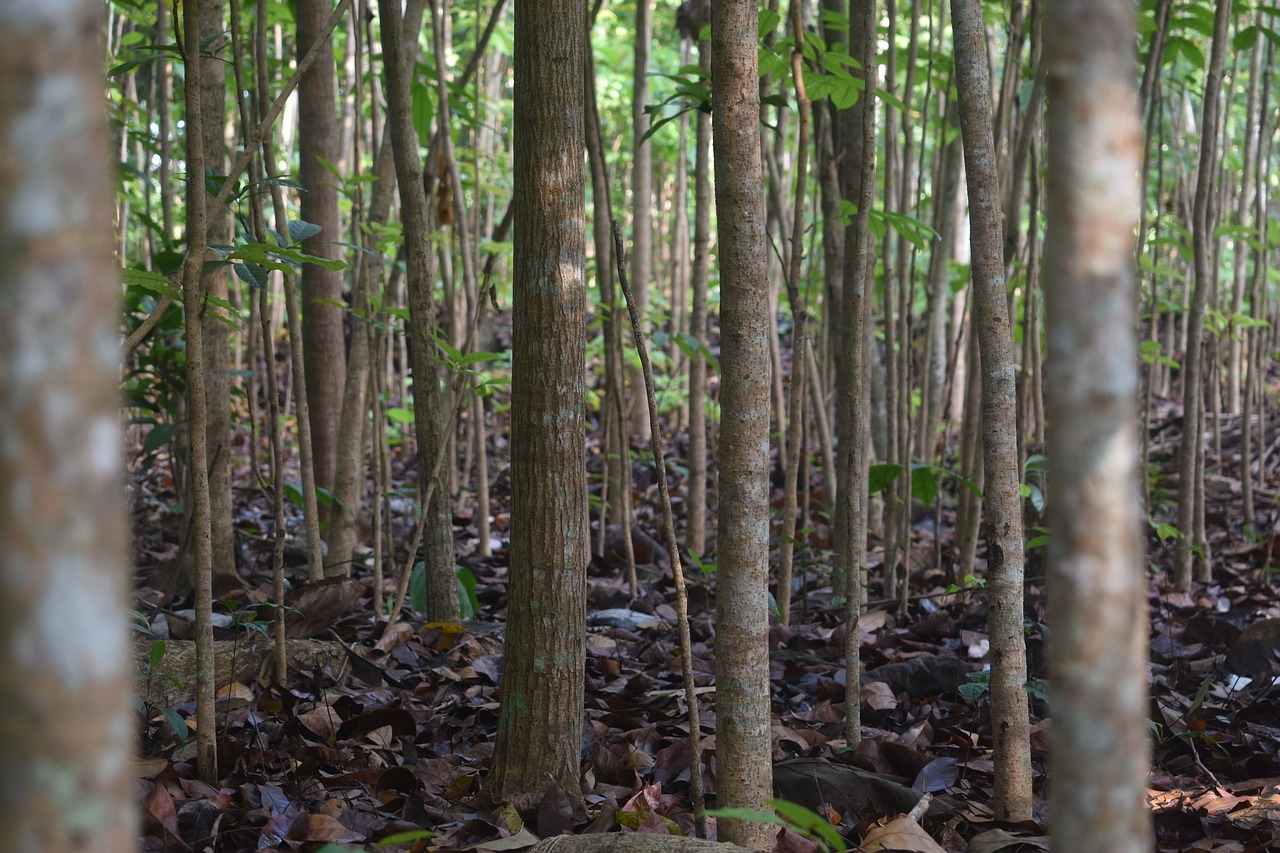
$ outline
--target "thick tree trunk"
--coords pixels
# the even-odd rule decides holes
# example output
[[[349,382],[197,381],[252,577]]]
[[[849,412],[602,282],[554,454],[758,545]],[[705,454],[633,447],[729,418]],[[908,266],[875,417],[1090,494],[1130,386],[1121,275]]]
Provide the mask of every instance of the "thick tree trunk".
[[[951,0],[959,106],[971,211],[972,275],[975,319],[981,353],[983,454],[986,486],[985,501],[991,665],[992,724],[995,766],[996,812],[998,819],[1018,821],[1031,818],[1031,777],[1023,606],[1024,535],[1018,471],[1016,424],[1016,388],[1004,270],[1000,194],[988,98],[989,88],[980,0]]]
[[[769,448],[770,392],[768,263],[759,125],[758,8],[755,0],[722,0],[713,4],[712,47],[714,155],[721,283],[721,435],[717,594],[717,801],[720,806],[765,809],[772,794],[767,588],[769,561]],[[726,819],[720,823],[721,839],[752,848],[771,849],[773,832],[766,824]]]
[[[573,802],[581,804],[580,761],[585,645],[585,581],[590,549],[587,521],[585,446],[586,337],[584,147],[584,8],[573,0],[545,0],[540,4],[515,4],[514,206],[512,432],[512,529],[508,618],[499,724],[489,790],[492,797],[539,796],[553,779]]]
[[[1138,170],[1141,140],[1134,85],[1134,9],[1126,0],[1056,0],[1047,7],[1045,55],[1050,108],[1047,119],[1049,196],[1046,283],[1050,380],[1047,389],[1052,438],[1049,563],[1053,636],[1051,668],[1055,694],[1052,736],[1053,850],[1146,853],[1153,845],[1146,795],[1148,759],[1146,652],[1146,587],[1137,471],[1137,359],[1133,246],[1139,206]]]
[[[0,818],[6,850],[48,853],[123,853],[137,848],[134,788],[130,762],[134,744],[123,585],[127,572],[119,432],[119,288],[111,246],[112,187],[102,95],[101,4],[84,0],[53,5],[0,4],[1,97],[5,105],[0,140],[0,198],[4,199],[0,262],[0,360],[0,433],[5,437],[0,462],[0,542],[0,747]]]

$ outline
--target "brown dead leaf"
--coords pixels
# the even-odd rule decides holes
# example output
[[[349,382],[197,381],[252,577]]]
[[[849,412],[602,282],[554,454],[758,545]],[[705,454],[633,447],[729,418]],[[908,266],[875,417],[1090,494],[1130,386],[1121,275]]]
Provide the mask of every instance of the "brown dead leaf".
[[[176,820],[176,810],[169,789],[162,783],[152,785],[151,790],[143,797],[143,807],[146,815],[167,832],[185,849],[190,849],[180,836]]]
[[[365,589],[361,582],[352,578],[330,578],[320,581],[306,584],[291,597],[285,619],[288,636],[292,639],[315,637],[331,629],[334,623],[354,609]]]
[[[1037,849],[1046,851],[1050,849],[1048,836],[1015,836],[1001,829],[993,829],[974,836],[969,842],[968,853],[998,853],[1007,849],[1015,847],[1020,850]]]
[[[903,851],[903,853],[947,853],[918,823],[906,816],[902,816],[868,832],[860,847],[867,853],[877,853],[877,851]]]
[[[347,828],[335,818],[326,814],[303,814],[294,823],[287,836],[289,840],[340,844],[353,843],[365,840],[364,836]]]
[[[889,685],[883,682],[877,681],[861,685],[860,695],[862,703],[871,709],[883,711],[896,708],[898,703],[895,695]]]

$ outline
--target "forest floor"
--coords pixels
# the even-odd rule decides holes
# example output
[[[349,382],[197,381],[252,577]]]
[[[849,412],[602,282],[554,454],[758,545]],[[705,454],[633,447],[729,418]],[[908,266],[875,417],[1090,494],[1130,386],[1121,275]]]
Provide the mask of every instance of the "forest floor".
[[[220,780],[212,785],[197,780],[193,760],[190,646],[179,611],[191,604],[176,569],[179,527],[172,486],[157,472],[136,485],[134,509],[141,749],[137,787],[143,810],[142,850],[517,850],[562,833],[692,834],[690,758],[675,622],[675,593],[662,549],[641,535],[641,594],[633,601],[616,553],[596,558],[590,567],[582,783],[588,811],[577,814],[555,786],[518,808],[485,809],[478,798],[495,742],[506,600],[507,483],[495,481],[495,556],[477,557],[475,528],[464,515],[454,518],[459,562],[474,575],[477,612],[461,623],[426,623],[406,616],[389,628],[373,620],[371,574],[323,583],[291,615],[290,676],[286,685],[272,683],[255,607],[269,601],[271,549],[269,503],[255,490],[236,491],[244,587],[225,593],[218,661],[229,683],[219,694]],[[844,633],[829,571],[829,534],[817,523],[802,559],[790,626],[770,626],[776,796],[807,807],[830,821],[851,848],[928,793],[935,797],[922,825],[930,837],[898,842],[892,849],[989,852],[1048,849],[1047,745],[1050,722],[1045,690],[1045,589],[1034,579],[1026,586],[1033,762],[1037,800],[1034,821],[1008,825],[995,820],[989,710],[982,673],[987,653],[985,597],[981,590],[948,594],[944,566],[954,561],[954,511],[943,508],[938,542],[931,517],[913,527],[911,601],[905,618],[878,606],[862,619],[862,743],[845,751]],[[1279,667],[1280,626],[1274,537],[1242,534],[1237,479],[1210,475],[1207,506],[1216,580],[1188,595],[1168,591],[1173,548],[1153,525],[1149,542],[1152,766],[1149,795],[1159,850],[1262,851],[1280,846],[1280,695],[1270,684]],[[715,792],[713,574],[687,569],[696,679],[702,697],[703,769],[708,794]],[[637,527],[656,536],[656,489],[637,463]],[[1167,406],[1151,437],[1157,465],[1176,445],[1177,420]],[[797,852],[821,849],[798,830],[781,832],[777,849]],[[1265,531],[1276,523],[1273,492],[1258,498]],[[293,583],[306,580],[297,543],[290,547]],[[396,465],[400,483],[415,482],[411,459]],[[872,578],[877,578],[884,550],[871,550]],[[407,518],[399,518],[394,541],[407,542]],[[1042,552],[1031,551],[1028,569],[1032,579]],[[1227,459],[1233,445],[1223,420]]]

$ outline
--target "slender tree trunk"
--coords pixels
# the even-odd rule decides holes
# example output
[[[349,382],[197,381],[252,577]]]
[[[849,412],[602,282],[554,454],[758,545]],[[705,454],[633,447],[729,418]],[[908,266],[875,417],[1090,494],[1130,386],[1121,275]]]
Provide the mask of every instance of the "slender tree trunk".
[[[946,332],[948,311],[951,295],[948,263],[958,215],[958,206],[953,202],[959,192],[963,158],[959,136],[944,144],[938,181],[941,189],[934,198],[934,227],[939,235],[931,247],[928,271],[929,304],[926,325],[926,373],[918,445],[921,460],[930,461],[936,458],[937,430],[943,415],[943,401],[948,369]],[[958,123],[954,101],[948,101],[947,117],[939,127],[939,139],[945,139],[948,124]]]
[[[652,229],[653,181],[652,147],[649,140],[639,141],[650,125],[649,116],[643,111],[649,100],[649,70],[652,34],[652,0],[637,0],[636,5],[632,113],[633,155],[632,167],[633,241],[631,284],[646,331],[652,261]],[[646,445],[650,428],[642,373],[634,367],[630,373],[631,391],[629,401],[630,422],[626,432]]]
[[[188,61],[185,92],[187,160],[187,255],[182,271],[182,282],[187,359],[186,364],[189,448],[194,556],[196,670],[197,758],[198,773],[203,781],[212,782],[217,778],[217,755],[214,698],[214,674],[212,612],[212,576],[204,363],[200,319],[201,307],[200,282],[206,247],[206,196],[204,181],[191,177],[204,174],[201,91],[198,61]],[[183,12],[185,57],[198,57],[201,43],[200,15],[188,7]]]
[[[1210,208],[1217,157],[1217,126],[1230,16],[1230,0],[1219,0],[1215,17],[1215,28],[1202,103],[1200,154],[1195,190],[1192,222],[1194,261],[1194,281],[1187,320],[1188,324],[1183,362],[1183,437],[1179,452],[1180,485],[1177,521],[1179,533],[1174,574],[1174,588],[1179,591],[1190,590],[1197,537],[1196,493],[1199,483],[1197,479],[1203,440],[1203,331],[1205,311],[1215,275],[1210,265]]]
[[[391,140],[401,202],[401,217],[405,237],[406,277],[410,315],[419,484],[422,495],[430,491],[431,497],[422,508],[421,523],[424,527],[427,615],[430,620],[456,619],[460,608],[455,571],[451,514],[443,469],[431,474],[442,442],[447,441],[445,418],[448,414],[438,366],[435,359],[437,316],[432,293],[435,279],[429,234],[431,225],[418,150],[420,142],[411,122],[409,68],[401,12],[394,0],[379,0]]]
[[[700,560],[706,553],[707,473],[707,425],[706,412],[707,366],[704,349],[707,345],[707,297],[709,270],[711,188],[710,181],[711,116],[700,109],[696,114],[695,131],[695,174],[694,181],[695,209],[691,293],[690,334],[699,342],[690,361],[689,396],[689,460],[687,549]],[[711,67],[711,44],[705,41],[699,43],[699,65],[709,72]],[[702,0],[701,10],[695,17],[701,22],[709,19],[709,10],[706,0]]]
[[[851,286],[861,286],[866,271],[855,266],[856,243],[861,238],[851,227],[844,230],[844,245],[838,303],[829,307],[828,312],[836,311],[832,338],[840,340],[835,359],[835,377],[838,425],[837,458],[837,498],[833,541],[837,555],[851,555],[857,546],[852,543],[847,497],[861,471],[866,472],[865,462],[856,466],[850,454],[866,429],[868,413],[854,414],[865,394],[864,385],[870,381],[870,371],[865,366],[866,341],[862,339],[864,309],[851,310],[847,302],[863,297],[849,292]],[[836,148],[842,199],[853,202],[862,214],[865,160],[874,159],[874,133],[864,127],[869,120],[860,101],[852,108],[839,113],[840,125]],[[867,39],[867,16],[856,6],[850,9],[848,36],[850,51],[856,51],[861,58]],[[846,582],[865,560],[841,562]],[[865,515],[860,506],[852,517],[862,519]],[[849,359],[854,352],[859,362],[851,365]],[[873,0],[857,0],[858,3],[869,3]],[[855,417],[863,418],[856,427]],[[866,204],[874,196],[868,193]]]
[[[1051,662],[1055,696],[1052,737],[1053,841],[1055,851],[1146,853],[1153,844],[1146,794],[1148,773],[1146,576],[1137,490],[1137,363],[1133,246],[1139,203],[1140,124],[1132,78],[1134,63],[1134,8],[1127,0],[1055,0],[1047,7],[1045,57],[1049,88],[1048,237],[1046,251],[1046,285],[1050,381],[1047,387],[1052,438],[1049,564],[1054,637]]]
[[[763,809],[772,795],[767,587],[769,560],[769,453],[770,393],[768,265],[759,124],[758,9],[755,0],[721,0],[712,6],[712,62],[714,110],[715,183],[721,277],[721,435],[717,594],[717,800],[721,806]],[[772,849],[773,832],[766,824],[726,819],[719,826],[722,840],[757,849]]]
[[[587,524],[584,415],[586,318],[585,282],[584,105],[585,26],[583,5],[572,0],[546,0],[540,4],[515,4],[514,210],[514,324],[512,396],[512,530],[508,618],[500,716],[489,788],[493,796],[538,795],[554,780],[574,804],[581,804],[580,762],[585,644],[585,585],[590,546]]]
[[[6,849],[16,851],[118,853],[137,849],[135,783],[130,767],[135,735],[127,666],[132,654],[125,628],[124,580],[127,576],[119,425],[119,284],[112,256],[112,173],[106,156],[108,135],[103,107],[102,4],[85,1],[51,5],[4,4],[0,9],[4,63],[0,90],[5,106],[0,146],[0,198],[5,199],[0,260],[0,359],[0,432],[4,437],[0,479],[4,484],[0,515],[0,697],[0,812]]]
[[[787,452],[782,512],[783,522],[775,600],[778,606],[780,623],[787,624],[789,620],[794,548],[799,527],[796,516],[798,473],[802,465],[803,422],[808,322],[806,301],[800,279],[803,256],[805,194],[809,151],[810,105],[804,85],[803,56],[800,47],[804,39],[802,0],[792,0],[790,16],[795,45],[791,59],[798,111],[796,189],[791,236],[791,252],[786,281],[793,319],[790,383],[788,389]]]
[[[951,0],[959,105],[970,200],[973,296],[981,356],[986,535],[988,562],[989,633],[991,646],[991,685],[996,793],[994,807],[999,820],[1029,820],[1032,802],[1025,643],[1023,628],[1023,529],[1016,438],[1016,393],[1011,335],[1005,286],[1000,197],[990,115],[981,5],[979,0]]]
[[[220,588],[237,582],[235,537],[232,522],[231,409],[229,350],[231,328],[217,316],[217,308],[204,311],[201,318],[205,371],[211,531],[211,563]],[[202,130],[207,169],[216,175],[227,172],[225,152],[226,57],[205,55],[201,59]],[[202,32],[210,36],[225,32],[225,7],[223,0],[206,0],[199,5]],[[232,243],[230,213],[225,207],[209,211],[207,241],[212,244]],[[225,300],[229,297],[227,267],[217,267],[203,273],[201,288],[205,295]]]
[[[329,0],[298,0],[296,9],[298,58],[305,56],[317,38],[327,39],[318,56],[298,87],[299,179],[307,191],[301,193],[300,218],[321,228],[319,233],[303,245],[306,251],[319,257],[339,258],[342,252],[336,241],[344,239],[341,229],[337,193],[332,176],[322,163],[336,163],[339,157],[338,142],[336,74],[333,50],[324,27],[332,8]],[[306,381],[314,455],[316,487],[331,491],[334,487],[339,433],[345,381],[345,344],[341,273],[316,264],[304,264],[301,275],[303,323],[306,364]],[[322,517],[327,519],[328,511],[322,509]]]

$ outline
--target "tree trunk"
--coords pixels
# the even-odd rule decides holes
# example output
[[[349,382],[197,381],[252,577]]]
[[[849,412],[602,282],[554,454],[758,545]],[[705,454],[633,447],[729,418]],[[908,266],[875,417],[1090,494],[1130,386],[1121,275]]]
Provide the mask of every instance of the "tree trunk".
[[[691,293],[690,334],[697,339],[697,346],[690,361],[689,394],[689,454],[688,508],[686,548],[700,560],[706,553],[707,473],[707,434],[706,401],[707,385],[705,348],[707,344],[707,296],[709,269],[711,186],[710,178],[711,116],[703,110],[697,110],[695,126],[695,174],[694,181],[695,209]],[[711,45],[705,41],[699,43],[699,65],[709,72],[711,65]],[[702,8],[694,17],[699,21],[707,21],[709,16],[706,0],[702,0]]]
[[[918,452],[922,461],[929,462],[938,457],[936,451],[938,426],[944,415],[942,410],[948,369],[946,327],[951,294],[948,263],[957,222],[958,206],[954,201],[959,192],[963,151],[958,136],[944,145],[941,159],[941,174],[936,180],[942,189],[935,195],[933,224],[939,235],[931,247],[928,271],[928,312],[926,327],[925,391],[920,419]],[[948,116],[939,129],[939,139],[945,140],[948,123],[957,123],[954,102],[948,101]]]
[[[653,179],[652,146],[649,140],[639,141],[650,125],[649,116],[643,111],[649,100],[649,68],[652,34],[652,0],[636,0],[632,117],[632,131],[634,143],[632,168],[633,240],[632,264],[630,282],[647,334],[650,281],[652,273],[652,223]],[[630,422],[626,431],[644,445],[648,443],[650,427],[643,376],[638,367],[630,371],[631,390],[629,402]]]
[[[127,577],[119,425],[119,284],[112,253],[113,170],[108,166],[100,36],[102,4],[83,0],[54,6],[5,4],[0,9],[4,64],[0,87],[5,106],[0,148],[0,197],[5,200],[0,282],[0,360],[0,432],[6,439],[0,461],[0,542],[0,697],[0,812],[6,849],[17,851],[120,853],[137,849],[135,788],[130,765],[134,745],[123,583]]]
[[[216,309],[211,308],[204,311],[201,319],[205,372],[211,532],[211,563],[220,590],[238,581],[234,532],[232,522],[231,410],[229,348],[231,328],[216,315]],[[203,116],[201,124],[207,168],[214,174],[225,174],[227,170],[225,151],[226,57],[202,55],[200,80]],[[202,32],[210,36],[225,32],[224,0],[204,0],[199,7]],[[230,244],[232,234],[230,211],[223,208],[210,211],[206,240],[212,244]],[[226,267],[216,267],[204,273],[201,286],[202,294],[224,300],[228,299],[228,275]]]
[[[553,780],[574,803],[581,805],[580,762],[585,654],[585,581],[590,549],[587,521],[585,453],[586,325],[585,273],[584,114],[584,7],[573,0],[547,0],[540,4],[515,4],[514,207],[514,283],[511,435],[512,513],[508,624],[496,750],[488,785],[492,797],[539,796]]]
[[[1049,345],[1047,394],[1052,435],[1049,562],[1054,720],[1052,732],[1053,850],[1146,853],[1153,843],[1146,801],[1148,750],[1146,671],[1147,603],[1137,471],[1137,359],[1133,251],[1139,201],[1140,130],[1134,86],[1134,9],[1126,0],[1056,0],[1046,9],[1045,52],[1050,109],[1047,117],[1049,202],[1045,276]]]
[[[332,491],[334,484],[345,380],[345,358],[344,311],[341,304],[343,273],[315,264],[303,264],[301,281],[306,382],[317,488]],[[320,227],[320,233],[303,245],[304,250],[320,258],[340,258],[342,248],[335,242],[343,240],[335,181],[322,162],[336,163],[339,157],[336,112],[337,101],[334,56],[331,42],[326,43],[298,87],[299,181],[307,190],[300,194],[300,219]],[[332,7],[329,0],[298,0],[296,10],[298,59],[302,59],[322,32]],[[322,508],[322,518],[328,519],[328,511]]]
[[[988,98],[989,88],[980,0],[951,0],[959,106],[971,211],[972,276],[975,317],[981,353],[983,454],[986,486],[985,501],[991,665],[992,723],[995,767],[995,808],[997,819],[1019,821],[1031,818],[1031,777],[1023,606],[1024,535],[1018,471],[1016,424],[1016,389],[1004,271],[1000,194]]]
[[[1190,587],[1196,540],[1195,496],[1198,482],[1196,473],[1201,467],[1198,457],[1203,438],[1203,397],[1202,366],[1204,317],[1210,290],[1214,285],[1214,273],[1210,264],[1211,221],[1210,206],[1214,188],[1214,175],[1217,165],[1217,124],[1226,52],[1230,5],[1229,0],[1219,0],[1215,16],[1215,25],[1209,67],[1206,73],[1202,108],[1200,152],[1193,206],[1194,285],[1190,301],[1183,365],[1183,437],[1179,452],[1180,479],[1177,524],[1179,532],[1173,584],[1177,591],[1187,591]]]
[[[769,561],[769,453],[770,387],[768,263],[759,125],[758,8],[755,0],[722,0],[712,5],[712,53],[715,184],[721,267],[721,435],[717,594],[717,801],[720,806],[765,809],[772,794],[767,588]],[[721,839],[755,849],[771,849],[774,831],[765,824],[726,819],[720,823]]]
[[[430,218],[418,151],[420,142],[412,123],[410,96],[410,71],[399,5],[391,0],[379,0],[391,140],[401,202],[410,315],[414,385],[415,430],[418,446],[418,475],[421,494],[432,493],[422,510],[421,523],[424,528],[428,620],[456,619],[459,611],[459,596],[455,571],[451,514],[443,467],[432,475],[442,442],[448,441],[444,392],[436,359],[437,314],[433,299],[434,275],[432,249],[429,238]]]

